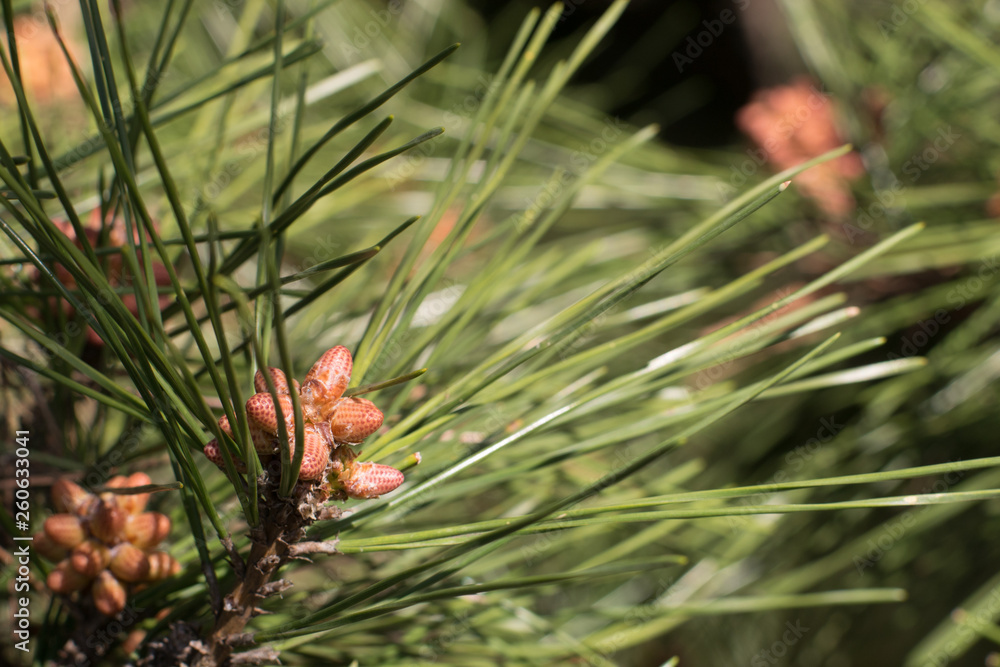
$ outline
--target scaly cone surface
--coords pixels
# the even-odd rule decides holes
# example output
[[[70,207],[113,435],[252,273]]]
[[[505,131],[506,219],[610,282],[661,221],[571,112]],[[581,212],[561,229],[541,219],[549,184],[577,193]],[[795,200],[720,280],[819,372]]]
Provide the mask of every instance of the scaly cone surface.
[[[259,369],[255,376],[254,385],[257,392],[245,404],[254,449],[263,457],[275,456],[279,450],[279,407],[293,457],[296,450],[294,413],[291,392],[298,392],[303,418],[303,456],[298,480],[314,483],[326,477],[334,496],[361,499],[375,498],[396,489],[404,480],[403,473],[387,465],[356,461],[357,455],[349,446],[359,444],[383,424],[383,414],[370,400],[343,396],[351,377],[353,361],[350,351],[344,346],[337,346],[327,350],[312,367],[301,385],[294,381],[290,383],[284,372],[276,368],[266,369],[277,391],[277,405],[267,386],[266,378]],[[223,459],[218,440],[213,440],[204,446],[205,456],[222,469]],[[224,416],[219,421],[220,428],[228,435],[233,435],[228,418]],[[245,472],[243,461],[237,461],[238,471]]]

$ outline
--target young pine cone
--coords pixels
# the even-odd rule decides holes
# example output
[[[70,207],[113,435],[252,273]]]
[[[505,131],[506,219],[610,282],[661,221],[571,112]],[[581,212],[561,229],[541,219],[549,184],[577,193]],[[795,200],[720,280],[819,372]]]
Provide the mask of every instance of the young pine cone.
[[[95,496],[68,479],[58,479],[52,487],[52,504],[59,513],[50,516],[44,523],[43,530],[34,536],[34,547],[39,554],[57,564],[47,578],[47,586],[52,592],[63,595],[77,595],[82,600],[89,598],[98,611],[107,616],[115,616],[124,609],[130,587],[133,592],[143,585],[179,573],[181,565],[166,552],[152,550],[170,533],[170,518],[160,513],[144,511],[150,494],[119,495],[108,492]],[[122,488],[148,485],[152,482],[146,473],[136,473],[130,476],[115,476],[106,485],[112,488]]]
[[[290,391],[298,392],[303,418],[303,454],[299,477],[301,481],[318,482],[329,473],[329,484],[349,498],[373,498],[393,490],[403,483],[403,474],[394,468],[369,462],[355,462],[356,455],[347,446],[360,443],[382,425],[384,415],[368,399],[342,396],[349,382],[353,364],[350,352],[344,346],[336,346],[325,352],[309,371],[303,383],[289,382],[283,371],[275,368],[266,369],[277,391],[277,404],[268,389],[265,376],[260,370],[255,374],[254,385],[257,392],[247,402],[245,407],[253,446],[261,457],[275,456],[279,448],[279,426],[284,426],[293,457],[296,450],[294,412]],[[205,456],[222,469],[223,459],[218,440],[211,440],[204,448]],[[219,421],[220,429],[230,436],[234,435],[228,418],[224,416]],[[238,472],[245,472],[243,461],[236,461]],[[279,425],[279,407],[283,423]]]

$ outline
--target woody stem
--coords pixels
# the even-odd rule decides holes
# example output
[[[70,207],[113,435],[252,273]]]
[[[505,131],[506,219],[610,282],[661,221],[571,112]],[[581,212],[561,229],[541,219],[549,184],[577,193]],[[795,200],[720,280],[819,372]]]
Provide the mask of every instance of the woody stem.
[[[243,578],[236,587],[225,599],[210,639],[210,651],[214,666],[220,667],[230,660],[234,644],[243,644],[241,634],[253,615],[261,595],[261,590],[271,579],[278,569],[289,557],[289,545],[298,540],[306,522],[290,503],[277,497],[276,490],[269,487],[266,491],[266,499],[261,502],[261,524],[252,534],[253,542]]]

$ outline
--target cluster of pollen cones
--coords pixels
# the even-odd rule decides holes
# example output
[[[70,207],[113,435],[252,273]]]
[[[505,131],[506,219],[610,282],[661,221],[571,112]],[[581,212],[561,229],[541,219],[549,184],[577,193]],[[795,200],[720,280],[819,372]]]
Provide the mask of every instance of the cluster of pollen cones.
[[[107,219],[106,224],[106,238],[102,241],[102,221],[100,211],[95,209],[83,228],[87,242],[94,248],[120,248],[127,244],[128,238],[123,218]],[[130,284],[131,278],[124,263],[122,255],[117,253],[108,256],[104,261],[104,270],[109,283],[114,286]],[[167,269],[160,261],[151,261],[155,284],[162,287],[171,285]],[[72,241],[77,248],[83,248],[83,244],[72,224],[66,220],[55,220],[54,224]],[[54,272],[60,283],[69,288],[77,287],[74,275],[60,263],[54,264]],[[72,317],[75,311],[67,302],[53,296],[49,301],[50,310],[61,309],[68,317]],[[139,310],[134,294],[126,293],[121,296],[124,305],[132,314],[138,316]],[[87,325],[86,330],[86,341],[92,345],[101,346],[105,343],[94,330]],[[162,310],[173,301],[167,294],[161,294],[158,298],[158,304]],[[44,282],[41,272],[35,270],[34,281],[40,284]],[[139,243],[139,231],[133,231],[134,240]],[[41,316],[41,310],[34,309],[35,314]]]
[[[72,481],[60,479],[52,486],[52,503],[57,512],[46,520],[42,531],[35,535],[33,543],[38,553],[57,564],[47,577],[48,588],[56,593],[68,595],[78,593],[85,597],[88,591],[99,613],[113,617],[124,609],[130,587],[133,593],[148,584],[178,573],[181,568],[179,563],[166,552],[153,550],[170,532],[171,520],[161,513],[144,511],[150,494],[120,495],[108,492],[93,495]],[[128,488],[148,485],[152,482],[146,473],[136,473],[130,476],[117,476],[107,482],[108,488]]]
[[[299,479],[308,482],[315,482],[327,478],[332,492],[337,496],[358,499],[374,498],[396,489],[404,480],[403,473],[390,466],[357,460],[357,455],[348,445],[360,443],[382,425],[384,415],[370,400],[343,396],[352,372],[353,361],[349,349],[337,345],[325,352],[310,370],[302,384],[292,380],[291,385],[281,369],[268,368],[275,387],[292,455],[296,451],[294,411],[290,392],[294,390],[299,396],[303,418],[303,451]],[[254,379],[256,394],[246,402],[246,412],[254,448],[261,457],[272,457],[279,451],[278,412],[262,372],[258,371]],[[224,467],[219,442],[213,440],[204,447],[204,455],[220,467]],[[220,428],[229,436],[234,435],[228,418],[224,416],[219,421]],[[237,461],[239,472],[245,472],[241,461]]]
[[[760,146],[761,157],[772,163],[779,170],[783,170],[818,156],[843,144],[845,140],[838,127],[840,121],[835,104],[829,96],[817,90],[810,80],[801,78],[789,84],[757,91],[750,102],[739,110],[736,117],[737,126]],[[855,209],[855,201],[851,191],[850,183],[864,174],[864,166],[858,153],[850,153],[835,160],[823,163],[798,175],[795,180],[803,193],[813,199],[822,210],[832,216],[840,218],[850,214]],[[752,159],[758,160],[756,152]]]

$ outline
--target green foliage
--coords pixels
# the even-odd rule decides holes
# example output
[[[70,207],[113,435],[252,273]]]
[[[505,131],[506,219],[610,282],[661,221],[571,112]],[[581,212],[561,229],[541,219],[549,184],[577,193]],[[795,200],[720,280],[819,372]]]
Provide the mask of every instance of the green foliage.
[[[258,524],[258,461],[243,409],[256,367],[274,365],[299,378],[325,349],[343,343],[356,354],[351,393],[371,392],[388,423],[364,448],[365,457],[406,469],[406,486],[381,500],[348,501],[349,513],[311,526],[311,539],[339,539],[340,555],[282,570],[295,585],[250,624],[254,641],[280,650],[282,664],[596,664],[734,664],[773,646],[791,620],[813,629],[798,648],[800,664],[819,664],[823,649],[856,660],[851,647],[832,648],[852,626],[841,607],[897,636],[890,660],[916,665],[969,652],[979,635],[996,642],[995,573],[975,550],[997,546],[989,531],[1000,494],[1000,461],[985,443],[996,427],[997,232],[980,207],[996,186],[995,119],[983,106],[997,95],[996,30],[975,28],[968,9],[930,0],[887,35],[876,21],[849,28],[862,3],[784,2],[790,27],[808,63],[839,100],[871,173],[871,185],[859,185],[857,219],[817,228],[813,205],[792,192],[800,172],[846,153],[848,146],[749,185],[726,202],[717,197],[742,152],[681,152],[656,141],[656,127],[633,128],[575,100],[566,90],[627,5],[620,0],[555,58],[546,50],[562,8],[528,13],[501,63],[488,63],[467,9],[450,2],[434,17],[419,2],[375,10],[362,0],[219,3],[165,2],[161,8],[107,6],[80,2],[88,48],[63,47],[88,125],[64,133],[22,88],[16,47],[2,53],[19,111],[0,120],[1,344],[8,422],[33,431],[32,475],[68,473],[99,487],[115,469],[148,471],[167,488],[153,502],[175,522],[169,548],[185,570],[135,596],[148,644],[180,619],[212,625],[214,599],[238,581],[228,556],[249,550],[248,527]],[[54,598],[34,637],[69,637],[75,621]],[[869,121],[864,94],[878,86],[893,99],[882,134]],[[959,138],[924,169],[911,162],[951,125]],[[301,461],[281,434],[283,493],[290,492]],[[212,437],[220,441],[226,470],[219,472],[200,452]],[[45,642],[32,657],[37,665],[54,658],[62,642]],[[934,75],[947,81],[931,95],[911,82]],[[37,480],[33,517],[48,511]],[[111,244],[113,218],[124,226],[120,245]],[[235,428],[232,440],[216,424],[223,414]],[[8,34],[16,33],[9,1],[3,7]],[[92,209],[100,230],[85,233]]]

